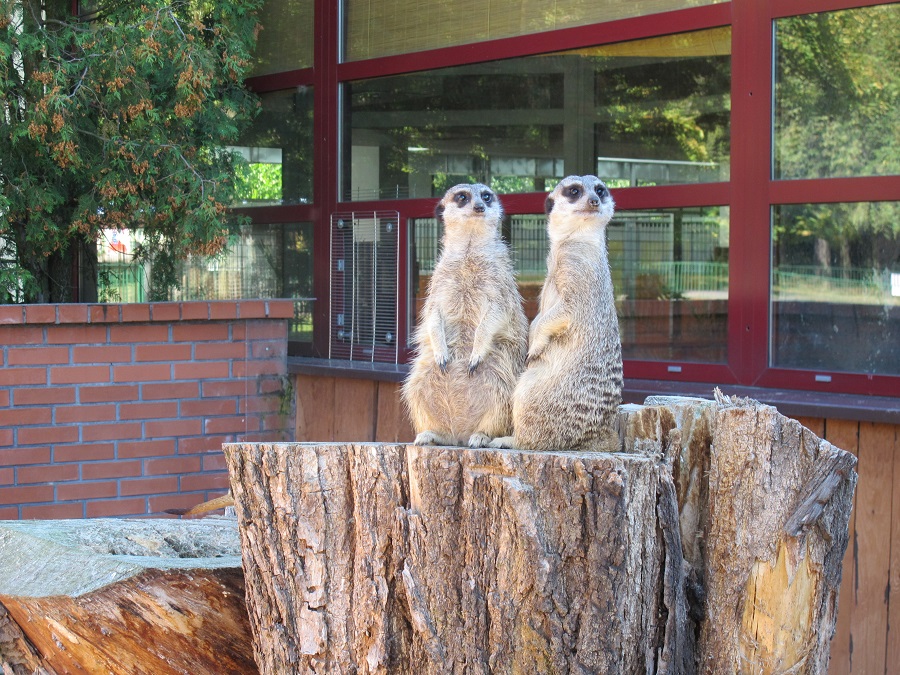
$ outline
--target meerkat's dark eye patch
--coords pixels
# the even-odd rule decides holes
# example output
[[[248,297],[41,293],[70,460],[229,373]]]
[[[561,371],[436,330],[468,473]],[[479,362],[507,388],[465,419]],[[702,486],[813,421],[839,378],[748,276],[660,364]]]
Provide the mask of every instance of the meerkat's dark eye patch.
[[[572,202],[577,201],[581,196],[583,192],[583,186],[576,184],[574,184],[567,187],[564,192],[568,199]]]
[[[596,187],[596,192],[598,196],[602,199],[608,194],[608,190],[607,189],[604,185],[600,184],[599,183]]]
[[[482,200],[487,204],[490,204],[492,200],[494,195],[490,192],[488,191],[484,191],[481,195]]]
[[[468,202],[470,198],[468,193],[464,192],[459,192],[454,195],[454,200],[458,206],[464,206]]]

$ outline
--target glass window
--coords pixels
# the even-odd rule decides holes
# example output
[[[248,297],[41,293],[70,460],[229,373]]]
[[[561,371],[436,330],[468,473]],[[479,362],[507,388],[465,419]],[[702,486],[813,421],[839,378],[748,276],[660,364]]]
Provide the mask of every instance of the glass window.
[[[773,208],[773,251],[771,364],[777,367],[853,372],[900,376],[900,202],[875,202],[871,203],[784,205]]]
[[[900,168],[900,3],[786,18],[775,22],[774,178],[785,179],[899,174]]]
[[[261,26],[256,55],[257,61],[251,75],[257,76],[299,69],[313,66],[314,14],[314,0],[266,0],[260,10],[258,16]]]
[[[727,361],[727,330],[729,211],[728,206],[618,212],[607,228],[608,252],[619,317],[623,355],[626,359],[717,362]],[[504,238],[510,243],[526,314],[530,322],[537,315],[540,292],[545,278],[548,247],[545,216],[541,214],[508,215],[503,226]],[[415,326],[426,295],[428,282],[440,249],[441,230],[436,220],[431,218],[410,221],[410,326]]]
[[[230,148],[242,154],[249,164],[239,177],[238,193],[241,199],[235,206],[253,206],[312,202],[313,178],[313,96],[311,87],[299,87],[294,89],[261,94],[262,109],[250,128],[241,138],[240,145]]]
[[[419,0],[345,0],[346,61],[351,61],[528,34],[646,15],[700,5],[714,4],[725,0],[608,0],[601,4],[593,0],[568,0],[564,2],[549,2],[542,0],[445,0],[438,2],[423,2]]]
[[[345,85],[343,200],[436,197],[458,182],[483,182],[499,193],[545,191],[565,175],[597,173],[613,187],[729,180],[730,29],[724,28],[592,48],[352,82]]]
[[[729,233],[729,207],[722,206],[618,212],[608,226],[608,250],[619,319],[624,359],[725,363],[727,359],[727,328]]]

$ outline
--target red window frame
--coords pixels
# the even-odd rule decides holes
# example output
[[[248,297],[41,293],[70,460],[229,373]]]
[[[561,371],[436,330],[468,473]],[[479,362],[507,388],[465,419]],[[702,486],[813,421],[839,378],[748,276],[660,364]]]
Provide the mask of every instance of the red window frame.
[[[725,26],[732,28],[731,137],[731,176],[728,182],[625,188],[614,191],[619,210],[725,205],[730,207],[728,364],[625,360],[624,369],[627,378],[742,385],[868,395],[896,396],[900,391],[900,377],[774,368],[769,367],[771,247],[771,209],[777,204],[900,200],[900,176],[775,181],[772,177],[772,62],[774,21],[782,17],[891,3],[860,0],[737,0],[593,25],[399,55],[342,63],[340,49],[340,1],[315,0],[314,67],[248,79],[248,85],[258,93],[311,85],[314,89],[314,191],[312,204],[240,209],[259,223],[314,222],[314,297],[328,298],[328,226],[330,213],[349,210],[397,210],[403,226],[411,219],[432,216],[434,199],[384,200],[365,202],[341,202],[338,195],[340,86],[353,80],[406,73]],[[504,195],[504,207],[509,214],[541,213],[544,193]],[[312,355],[327,355],[327,302],[317,302],[314,311],[315,332]],[[411,326],[406,325],[407,264],[400,264],[400,339],[404,345]],[[408,260],[407,227],[401,226],[400,261]]]

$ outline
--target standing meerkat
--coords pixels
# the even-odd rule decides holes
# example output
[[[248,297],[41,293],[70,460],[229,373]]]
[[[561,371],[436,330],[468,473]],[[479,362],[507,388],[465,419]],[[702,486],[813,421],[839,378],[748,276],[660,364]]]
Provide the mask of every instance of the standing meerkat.
[[[501,238],[502,206],[491,189],[481,184],[461,184],[449,189],[436,207],[436,216],[444,225],[441,252],[430,280],[422,316],[415,337],[418,353],[401,391],[415,429],[417,445],[464,445],[483,448],[493,438],[512,433],[511,395],[525,362],[528,326],[515,278],[509,250]]]
[[[606,241],[606,226],[614,214],[614,202],[604,183],[595,176],[568,176],[560,182],[546,200],[550,246],[547,262],[547,274],[540,297],[539,312],[531,324],[526,368],[513,393],[514,435],[491,442],[493,447],[512,447],[531,450],[571,449],[611,449],[613,420],[620,402],[623,383],[621,346]]]

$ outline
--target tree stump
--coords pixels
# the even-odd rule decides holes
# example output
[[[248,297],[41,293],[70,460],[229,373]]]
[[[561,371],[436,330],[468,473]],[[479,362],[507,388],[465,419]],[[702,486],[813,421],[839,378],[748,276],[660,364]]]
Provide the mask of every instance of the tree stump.
[[[132,675],[255,673],[250,632],[244,602],[244,588],[236,524],[232,519],[205,519],[201,521],[100,519],[56,521],[8,521],[0,523],[0,665],[3,673],[94,673]]]
[[[622,453],[530,452],[385,444],[226,444],[225,449],[239,524],[255,658],[262,673],[825,673],[855,477],[852,456],[825,443],[769,406],[723,398],[717,401],[677,398],[649,399],[645,406],[622,406],[618,419]]]

